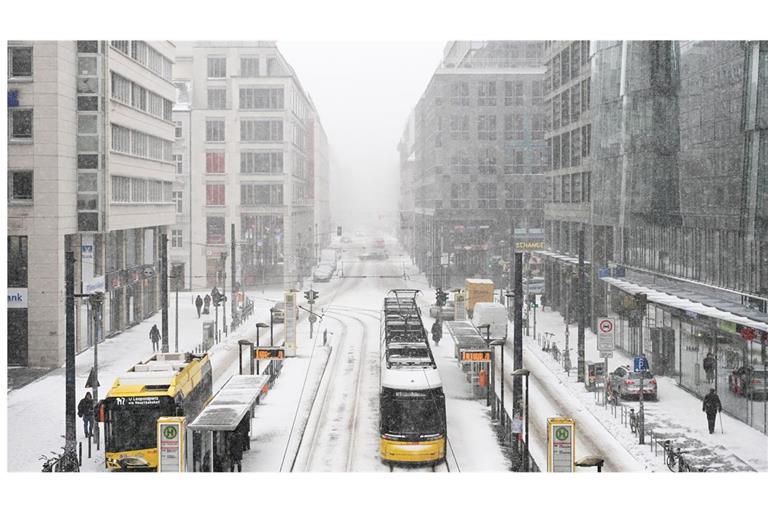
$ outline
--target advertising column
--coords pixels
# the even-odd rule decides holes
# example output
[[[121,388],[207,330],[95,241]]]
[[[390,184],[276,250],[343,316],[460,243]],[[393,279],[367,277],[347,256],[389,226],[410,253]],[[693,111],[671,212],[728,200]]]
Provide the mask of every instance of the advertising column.
[[[285,292],[284,298],[285,308],[285,326],[284,331],[285,339],[284,343],[285,353],[286,357],[295,357],[296,353],[296,315],[297,311],[296,298],[296,294],[293,292]]]

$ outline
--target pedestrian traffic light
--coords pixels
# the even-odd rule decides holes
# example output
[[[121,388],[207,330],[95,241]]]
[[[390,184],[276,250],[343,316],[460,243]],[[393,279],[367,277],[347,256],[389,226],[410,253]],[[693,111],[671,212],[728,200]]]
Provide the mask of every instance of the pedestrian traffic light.
[[[312,290],[311,289],[312,300],[316,300],[319,296],[319,292]]]
[[[310,291],[305,291],[304,294],[305,299],[310,300],[311,300],[311,298]]]
[[[435,293],[436,293],[436,304],[439,306],[445,306],[447,302],[448,294],[442,290],[443,289],[438,288]]]
[[[337,236],[341,237],[342,235],[342,228],[341,226],[337,226]]]

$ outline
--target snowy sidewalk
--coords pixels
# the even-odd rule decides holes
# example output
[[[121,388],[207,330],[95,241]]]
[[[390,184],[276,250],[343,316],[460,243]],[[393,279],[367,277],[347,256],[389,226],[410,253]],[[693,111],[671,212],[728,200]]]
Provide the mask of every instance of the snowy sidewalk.
[[[570,395],[579,400],[586,408],[648,471],[668,471],[664,463],[662,448],[652,447],[651,433],[661,439],[670,439],[675,447],[680,446],[687,461],[695,467],[712,471],[768,471],[768,437],[727,414],[722,416],[724,435],[718,431],[713,435],[708,433],[705,416],[701,409],[701,400],[679,387],[673,377],[657,377],[659,401],[645,401],[646,446],[639,445],[636,437],[621,420],[619,408],[615,414],[611,408],[596,403],[594,394],[577,381],[577,326],[571,323],[569,342],[572,366],[570,377],[548,352],[544,352],[533,337],[524,337],[525,348],[547,367],[558,378]],[[550,311],[537,313],[537,333],[552,332],[559,348],[563,350],[565,325],[559,313]],[[600,361],[596,343],[596,335],[586,328],[585,333],[585,361]],[[632,364],[632,358],[617,350],[609,361],[609,371],[613,371],[617,366]],[[638,401],[621,401],[627,407],[638,408]]]

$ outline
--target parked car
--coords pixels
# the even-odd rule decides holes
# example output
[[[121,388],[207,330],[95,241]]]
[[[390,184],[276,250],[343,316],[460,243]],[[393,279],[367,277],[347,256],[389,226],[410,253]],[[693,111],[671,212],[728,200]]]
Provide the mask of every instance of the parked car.
[[[285,302],[281,301],[275,304],[272,309],[273,311],[272,315],[272,319],[273,323],[284,323],[285,317]],[[299,317],[299,311],[297,306],[296,311],[296,319],[300,318]]]
[[[455,305],[453,300],[447,301],[445,306],[438,306],[435,304],[430,306],[429,313],[430,317],[434,318],[438,318],[445,320],[454,320],[455,314]]]
[[[609,381],[611,388],[611,392],[622,398],[629,396],[634,396],[639,398],[640,392],[640,382],[641,372],[632,372],[629,366],[622,366],[613,371],[609,376]],[[656,379],[650,371],[643,371],[643,394],[644,398],[652,400],[657,400],[658,396]]]
[[[739,395],[746,396],[751,395],[752,399],[766,400],[766,386],[768,378],[768,372],[761,369],[755,369],[752,367],[742,366],[732,372],[729,376],[729,389],[733,392]]]
[[[381,260],[388,259],[388,253],[385,251],[376,250],[371,252],[364,252],[359,255],[359,260]]]
[[[330,281],[333,274],[334,270],[330,265],[321,264],[314,270],[313,275],[313,280],[316,282],[325,282]]]

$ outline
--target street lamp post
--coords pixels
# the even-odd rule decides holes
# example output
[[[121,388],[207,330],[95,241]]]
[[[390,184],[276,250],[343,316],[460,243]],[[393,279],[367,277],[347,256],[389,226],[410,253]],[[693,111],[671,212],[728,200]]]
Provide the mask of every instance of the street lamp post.
[[[257,332],[257,336],[256,347],[257,351],[256,368],[256,374],[259,375],[260,373],[259,364],[258,353],[258,349],[260,345],[260,329],[268,327],[268,325],[262,322],[260,322],[256,324]]]
[[[273,323],[274,315],[274,307],[273,307],[269,309],[270,313],[270,326],[269,324],[270,330],[270,347],[274,346],[273,339],[273,331],[274,331],[273,327],[274,321]]]
[[[528,392],[529,386],[528,379],[530,371],[524,368],[520,368],[511,373],[512,376],[521,376],[525,377],[525,404],[524,415],[525,419],[524,421],[525,439],[524,437],[525,449],[523,459],[524,472],[529,472],[529,431],[528,408],[529,399],[528,398]]]
[[[494,367],[494,354],[492,350],[491,352],[490,370],[489,374],[490,386],[488,386],[487,395],[487,405],[492,406],[492,417],[495,416],[495,404],[491,400],[491,392],[494,391],[495,396]],[[486,329],[486,342],[490,347],[490,324],[485,324],[477,326],[477,330]]]
[[[250,375],[254,375],[254,350],[253,343],[246,339],[238,340],[239,352],[239,374],[242,375],[242,346],[249,346],[249,352],[250,364],[249,362]]]
[[[489,343],[492,347],[501,346],[501,369],[502,377],[500,385],[501,385],[501,410],[499,415],[502,429],[502,431],[506,437],[505,420],[505,413],[504,392],[505,388],[504,379],[504,346],[506,342],[506,337],[502,339],[495,340]]]

